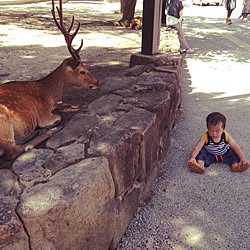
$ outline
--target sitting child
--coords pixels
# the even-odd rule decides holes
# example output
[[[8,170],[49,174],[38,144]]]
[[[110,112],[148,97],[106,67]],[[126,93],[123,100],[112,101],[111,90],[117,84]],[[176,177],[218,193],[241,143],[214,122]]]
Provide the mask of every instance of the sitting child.
[[[194,172],[199,173],[205,173],[205,167],[207,167],[213,163],[223,163],[227,164],[231,166],[231,170],[235,172],[242,172],[248,169],[250,164],[246,159],[243,152],[239,146],[232,137],[225,131],[226,121],[226,117],[222,114],[218,112],[213,112],[207,116],[206,122],[207,124],[207,131],[202,134],[198,142],[192,151],[188,164],[189,168]]]

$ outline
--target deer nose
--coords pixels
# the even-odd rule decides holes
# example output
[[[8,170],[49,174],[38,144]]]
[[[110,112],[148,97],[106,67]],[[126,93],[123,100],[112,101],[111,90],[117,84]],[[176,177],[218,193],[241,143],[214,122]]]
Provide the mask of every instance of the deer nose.
[[[96,89],[98,87],[99,83],[99,81],[98,81],[93,85],[89,85],[89,89]]]

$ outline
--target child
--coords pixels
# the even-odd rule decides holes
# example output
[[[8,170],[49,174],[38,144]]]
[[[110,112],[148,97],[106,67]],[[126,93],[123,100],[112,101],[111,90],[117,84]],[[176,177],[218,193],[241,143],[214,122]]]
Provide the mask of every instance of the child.
[[[248,169],[250,164],[246,159],[242,151],[239,146],[231,136],[225,131],[226,121],[226,117],[222,114],[218,112],[213,112],[207,116],[206,120],[207,126],[207,131],[202,134],[198,142],[194,148],[188,161],[188,165],[190,169],[194,172],[199,173],[204,173],[206,167],[213,163],[223,163],[227,164],[231,166],[231,170],[235,172],[242,172]]]

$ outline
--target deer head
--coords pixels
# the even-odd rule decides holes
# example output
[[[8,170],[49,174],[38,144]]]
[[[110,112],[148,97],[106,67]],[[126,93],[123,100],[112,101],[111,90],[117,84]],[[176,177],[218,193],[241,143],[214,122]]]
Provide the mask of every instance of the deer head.
[[[94,76],[88,71],[86,67],[81,61],[80,52],[83,45],[83,39],[81,39],[81,43],[77,50],[72,45],[73,40],[80,28],[80,23],[78,23],[77,27],[73,33],[71,31],[74,25],[74,15],[72,18],[71,25],[67,30],[65,27],[63,21],[62,0],[59,0],[59,8],[56,6],[57,11],[59,19],[59,21],[57,20],[55,10],[55,5],[54,0],[52,0],[52,8],[51,12],[56,25],[61,32],[64,36],[67,46],[68,50],[72,57],[64,60],[63,65],[66,70],[66,76],[68,77],[67,81],[71,85],[66,87],[76,86],[80,87],[97,88],[98,82]]]

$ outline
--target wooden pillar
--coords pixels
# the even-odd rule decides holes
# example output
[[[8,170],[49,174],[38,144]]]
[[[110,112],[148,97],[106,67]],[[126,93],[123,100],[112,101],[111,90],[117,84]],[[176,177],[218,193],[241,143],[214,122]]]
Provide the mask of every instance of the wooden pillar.
[[[159,53],[160,35],[161,24],[162,4],[162,0],[144,0],[143,3],[143,19],[142,40],[142,54],[147,55],[151,55]]]

